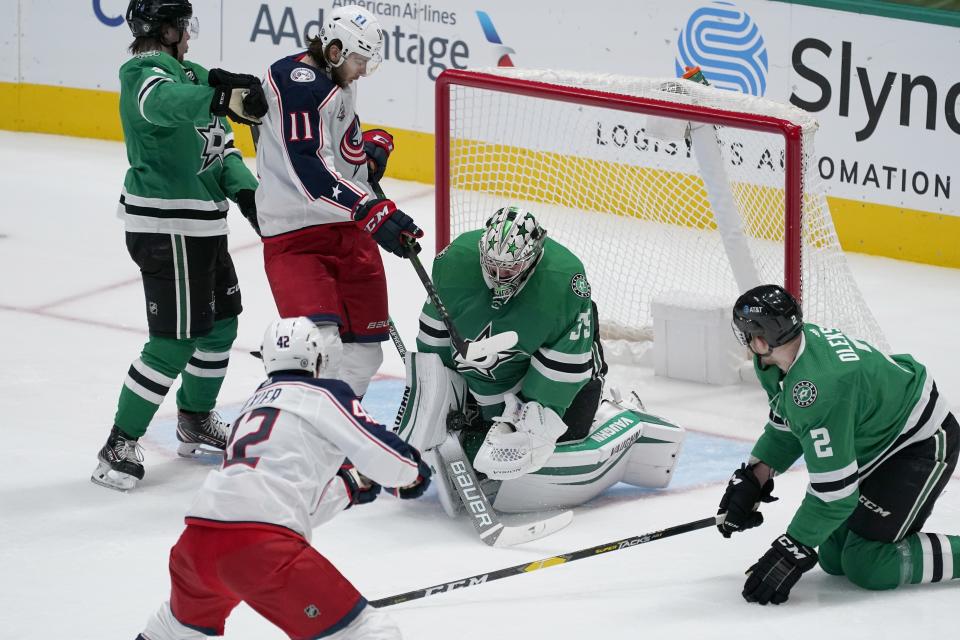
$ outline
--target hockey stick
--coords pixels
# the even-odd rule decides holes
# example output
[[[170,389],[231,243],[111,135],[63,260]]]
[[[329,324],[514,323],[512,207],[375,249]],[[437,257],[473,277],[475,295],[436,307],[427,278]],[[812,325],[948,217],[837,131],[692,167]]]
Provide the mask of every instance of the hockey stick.
[[[409,251],[407,257],[410,261],[427,293],[428,297],[439,315],[441,320],[449,332],[451,343],[456,351],[463,359],[476,361],[512,348],[517,344],[518,336],[515,331],[508,331],[500,333],[475,341],[465,340],[456,328],[431,279],[419,258],[415,249],[416,243],[415,238],[410,238],[408,242]],[[386,198],[378,182],[371,180],[369,184],[378,198]]]
[[[718,515],[706,518],[638,536],[623,539],[571,552],[464,578],[449,582],[369,601],[370,605],[377,608],[390,606],[454,590],[478,585],[500,579],[615,551],[709,527],[715,526],[719,520]]]
[[[488,545],[499,548],[513,546],[542,538],[552,534],[569,525],[573,517],[573,512],[569,510],[545,519],[518,525],[504,525],[483,492],[470,462],[466,456],[456,434],[448,434],[447,438],[437,449],[438,456],[470,517],[481,540]]]

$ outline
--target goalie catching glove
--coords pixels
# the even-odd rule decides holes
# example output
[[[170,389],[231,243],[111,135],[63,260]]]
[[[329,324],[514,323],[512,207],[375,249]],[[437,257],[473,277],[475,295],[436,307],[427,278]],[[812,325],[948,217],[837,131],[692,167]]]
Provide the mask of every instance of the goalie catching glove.
[[[250,125],[258,125],[262,123],[261,118],[268,112],[268,107],[265,94],[258,78],[248,74],[236,74],[219,69],[211,69],[208,76],[208,85],[215,90],[211,105],[211,113],[218,116],[227,116],[232,120],[239,123]]]
[[[393,201],[385,198],[364,200],[353,212],[353,218],[363,230],[370,234],[377,243],[384,249],[402,258],[408,257],[412,252],[419,253],[420,246],[414,240],[423,237],[423,232],[414,222],[412,218],[397,208]]]
[[[567,430],[567,426],[557,413],[535,401],[521,402],[513,393],[504,395],[505,405],[503,415],[496,417],[473,461],[475,468],[494,480],[510,480],[539,470],[553,454],[557,439]]]

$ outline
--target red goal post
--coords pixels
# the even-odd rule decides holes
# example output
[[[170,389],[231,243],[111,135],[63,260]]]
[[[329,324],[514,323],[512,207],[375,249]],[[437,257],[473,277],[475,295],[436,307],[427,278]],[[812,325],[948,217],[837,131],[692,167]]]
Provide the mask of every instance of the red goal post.
[[[813,133],[818,126],[812,116],[793,107],[681,80],[501,68],[485,70],[445,70],[436,81],[435,112],[436,158],[436,247],[439,252],[455,235],[479,226],[496,208],[529,198],[533,213],[556,208],[583,212],[580,220],[564,229],[563,222],[543,221],[549,232],[583,259],[595,289],[608,278],[607,289],[628,286],[629,275],[608,276],[609,265],[591,259],[590,250],[579,247],[579,239],[598,234],[600,216],[698,230],[700,236],[719,233],[722,239],[707,244],[721,247],[733,272],[732,286],[718,286],[698,276],[648,285],[656,289],[683,288],[726,297],[764,280],[780,282],[799,298],[810,298],[806,280],[817,287],[829,286],[827,281],[842,280],[839,300],[803,305],[821,318],[809,318],[883,344],[883,336],[865,305],[846,264],[812,160]],[[722,271],[719,257],[706,266],[663,265],[663,258],[637,249],[641,281],[652,270]],[[744,173],[730,153],[748,156],[753,148],[768,155],[756,178]],[[650,200],[648,193],[661,192],[650,204],[622,211],[612,197],[598,203],[596,191],[622,191],[630,202]],[[613,133],[626,132],[605,145],[599,140],[605,119],[633,119],[634,125],[611,125]],[[633,157],[611,157],[608,151],[628,140],[633,130]],[[777,245],[781,258],[763,261],[771,241]],[[648,226],[626,232],[640,242],[648,235]],[[598,185],[573,185],[585,175],[599,177]],[[816,238],[804,231],[808,218],[816,227]],[[826,259],[827,270],[804,261]],[[674,153],[649,153],[650,148],[667,149],[672,145]],[[733,224],[732,242],[723,217]],[[589,139],[596,120],[596,145]],[[715,155],[713,170],[703,159]],[[663,211],[676,207],[668,221]],[[852,303],[854,313],[842,311]]]

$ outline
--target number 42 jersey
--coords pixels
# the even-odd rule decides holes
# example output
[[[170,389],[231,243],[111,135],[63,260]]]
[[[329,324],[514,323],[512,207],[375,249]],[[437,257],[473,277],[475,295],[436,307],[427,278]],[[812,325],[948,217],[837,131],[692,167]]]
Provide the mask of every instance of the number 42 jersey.
[[[346,488],[337,472],[346,456],[362,474],[387,488],[411,485],[418,476],[417,463],[413,461],[411,447],[368,415],[347,384],[340,380],[318,379],[294,375],[277,375],[267,379],[244,405],[233,427],[221,468],[210,472],[187,513],[187,520],[273,524],[289,528],[310,541],[312,528],[332,518],[349,504]]]

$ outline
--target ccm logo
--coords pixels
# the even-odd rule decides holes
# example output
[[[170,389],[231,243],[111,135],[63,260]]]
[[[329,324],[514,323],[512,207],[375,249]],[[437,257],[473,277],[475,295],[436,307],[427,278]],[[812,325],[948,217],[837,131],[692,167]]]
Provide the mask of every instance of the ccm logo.
[[[391,213],[389,205],[385,204],[380,211],[373,213],[364,228],[369,233],[373,233],[382,223],[383,219]]]
[[[367,329],[389,328],[389,321],[387,320],[378,321],[372,322],[367,325]]]

